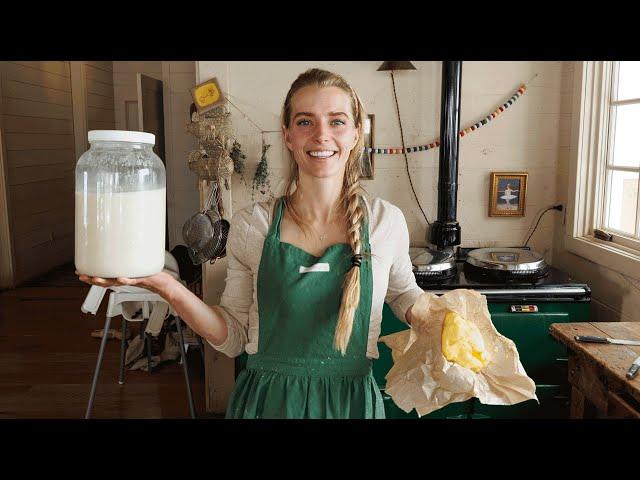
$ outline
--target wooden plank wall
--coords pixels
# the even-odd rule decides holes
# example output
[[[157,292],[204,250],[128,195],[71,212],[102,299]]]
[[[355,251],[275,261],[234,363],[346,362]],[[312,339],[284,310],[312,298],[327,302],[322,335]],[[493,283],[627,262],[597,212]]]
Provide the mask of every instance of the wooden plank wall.
[[[10,225],[15,257],[15,285],[74,259],[74,185],[75,159],[70,64],[63,61],[16,61],[12,62],[0,62],[0,79],[2,86],[3,123],[7,157]],[[113,91],[113,77],[109,66],[111,62],[86,62],[86,87],[88,123],[90,128],[114,128]]]
[[[87,124],[88,130],[109,129],[115,129],[114,91],[113,82],[113,71],[112,62],[96,61],[92,62],[85,62],[85,77],[87,109]]]

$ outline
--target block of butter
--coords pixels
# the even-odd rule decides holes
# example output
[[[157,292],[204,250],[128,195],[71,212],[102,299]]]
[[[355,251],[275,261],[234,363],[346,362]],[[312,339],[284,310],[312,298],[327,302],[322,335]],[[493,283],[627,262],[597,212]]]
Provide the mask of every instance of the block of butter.
[[[493,324],[485,295],[477,291],[466,289],[454,289],[440,295],[425,291],[413,305],[411,327],[379,338],[391,349],[394,364],[385,377],[386,383],[385,391],[399,408],[408,413],[414,408],[420,417],[453,403],[462,402],[474,397],[481,403],[488,405],[511,405],[537,398],[535,382],[528,376],[522,365],[514,342],[499,333]]]
[[[477,373],[489,363],[490,359],[481,334],[477,326],[453,311],[449,311],[446,315],[443,323],[442,336],[442,352],[445,358],[449,361],[470,369]]]

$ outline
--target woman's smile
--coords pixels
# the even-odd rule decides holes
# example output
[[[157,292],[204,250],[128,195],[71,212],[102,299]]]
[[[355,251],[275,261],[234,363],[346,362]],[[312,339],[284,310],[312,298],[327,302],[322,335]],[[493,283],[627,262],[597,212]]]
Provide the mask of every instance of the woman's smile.
[[[313,150],[306,153],[315,158],[321,158],[325,159],[330,157],[334,155],[337,151],[329,150]]]
[[[312,150],[307,152],[307,156],[311,157],[311,161],[323,164],[327,162],[327,161],[336,157],[338,152],[334,150]]]

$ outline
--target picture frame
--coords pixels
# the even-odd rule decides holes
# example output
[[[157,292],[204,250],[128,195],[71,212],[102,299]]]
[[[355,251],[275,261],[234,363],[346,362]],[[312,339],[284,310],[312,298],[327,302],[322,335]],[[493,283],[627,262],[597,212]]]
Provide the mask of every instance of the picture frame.
[[[212,78],[197,85],[190,90],[196,108],[199,115],[200,114],[209,111],[225,102],[224,96],[216,78]]]
[[[369,114],[365,120],[364,131],[364,150],[360,160],[361,162],[361,179],[368,180],[373,180],[375,171],[374,166],[374,156],[373,152],[370,153],[366,150],[370,148],[372,149],[374,144],[374,139],[375,114]]]
[[[526,196],[528,173],[524,172],[492,172],[490,180],[489,211],[488,215],[491,217],[521,217],[525,215],[526,207]]]

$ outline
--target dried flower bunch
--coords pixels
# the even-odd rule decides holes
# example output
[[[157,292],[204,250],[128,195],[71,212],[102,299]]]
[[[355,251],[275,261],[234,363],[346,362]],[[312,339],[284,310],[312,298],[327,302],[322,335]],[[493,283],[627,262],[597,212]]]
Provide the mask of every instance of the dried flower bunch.
[[[225,187],[229,189],[229,182],[235,167],[231,154],[235,141],[232,134],[231,114],[223,105],[200,115],[196,110],[191,112],[191,121],[186,127],[187,131],[195,136],[199,142],[198,149],[190,152],[188,156],[189,168],[203,180],[224,181]]]
[[[262,154],[261,159],[257,166],[253,181],[253,189],[252,196],[256,189],[262,194],[266,194],[267,190],[270,190],[270,186],[269,171],[266,152],[272,146],[263,142],[262,149]]]

